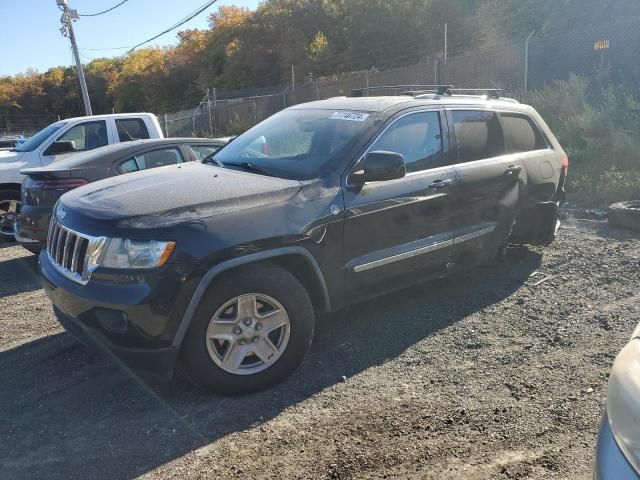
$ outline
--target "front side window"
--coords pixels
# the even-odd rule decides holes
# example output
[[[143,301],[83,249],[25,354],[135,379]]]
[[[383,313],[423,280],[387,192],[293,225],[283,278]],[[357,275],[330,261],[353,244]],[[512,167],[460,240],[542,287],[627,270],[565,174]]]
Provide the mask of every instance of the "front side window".
[[[165,148],[147,152],[133,157],[126,160],[119,165],[119,168],[122,173],[130,173],[143,170],[181,163],[183,163],[184,159],[179,149],[177,148]]]
[[[260,169],[276,176],[295,179],[313,178],[320,170],[335,160],[342,159],[341,153],[356,145],[363,145],[369,138],[368,131],[376,122],[376,117],[369,113],[324,110],[296,109],[286,110],[272,116],[241,135],[214,156],[214,160],[229,168],[244,168],[249,164],[255,170]]]
[[[58,142],[72,142],[74,146],[73,152],[86,151],[108,145],[108,139],[105,121],[94,121],[79,124],[73,127],[56,140]]]
[[[405,161],[407,173],[421,171],[442,166],[443,158],[442,139],[439,113],[434,111],[410,114],[399,119],[392,124],[370,148],[369,151],[387,151],[402,154]]]
[[[548,148],[547,143],[539,129],[530,118],[524,115],[506,113],[502,113],[501,115],[506,139],[510,147],[510,151],[517,153],[539,150]]]
[[[149,139],[149,135],[148,130],[143,120],[138,118],[133,118],[131,119],[116,119],[116,126],[120,142],[125,142],[140,139]]]
[[[210,145],[199,144],[195,145],[191,145],[190,147],[198,161],[202,161],[207,157],[218,151],[222,147],[217,145]]]
[[[503,155],[506,153],[504,136],[496,113],[485,111],[452,111],[457,150],[458,154],[458,163],[464,163],[487,159]]]

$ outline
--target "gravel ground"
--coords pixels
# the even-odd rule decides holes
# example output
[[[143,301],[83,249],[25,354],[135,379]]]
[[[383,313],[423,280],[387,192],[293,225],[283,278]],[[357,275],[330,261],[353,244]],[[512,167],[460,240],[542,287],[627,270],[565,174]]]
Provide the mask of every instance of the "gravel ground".
[[[370,478],[427,479],[590,479],[597,428],[605,400],[607,374],[616,355],[640,319],[639,283],[640,236],[610,230],[604,222],[573,220],[564,223],[556,243],[547,249],[513,247],[502,263],[372,300],[320,320],[312,352],[304,364],[288,381],[268,391],[243,397],[211,397],[193,389],[181,375],[171,384],[150,383],[106,359],[93,356],[56,325],[47,299],[38,286],[34,258],[16,246],[0,245],[0,466],[3,478],[196,478],[333,479]],[[535,270],[556,276],[538,286],[527,285],[527,279]]]

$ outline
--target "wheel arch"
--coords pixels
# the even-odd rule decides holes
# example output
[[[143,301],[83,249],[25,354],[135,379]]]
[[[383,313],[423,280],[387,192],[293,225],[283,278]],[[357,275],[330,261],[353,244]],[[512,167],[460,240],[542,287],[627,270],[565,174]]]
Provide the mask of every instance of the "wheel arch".
[[[287,270],[299,280],[308,292],[316,312],[329,312],[331,307],[329,294],[326,283],[320,267],[309,251],[299,246],[290,246],[252,254],[226,261],[212,267],[201,279],[188,305],[173,342],[173,346],[180,347],[192,321],[198,306],[212,283],[221,275],[235,269],[258,263],[269,262],[278,265]]]

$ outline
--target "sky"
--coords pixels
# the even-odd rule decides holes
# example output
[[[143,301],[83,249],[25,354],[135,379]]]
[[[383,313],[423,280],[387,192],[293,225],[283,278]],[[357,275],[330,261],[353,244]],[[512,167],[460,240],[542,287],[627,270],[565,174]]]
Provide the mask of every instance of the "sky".
[[[55,0],[0,0],[0,43],[6,47],[0,60],[0,75],[14,75],[30,68],[43,72],[52,67],[73,65],[69,40],[60,34],[60,13]],[[88,63],[92,58],[121,55],[127,49],[109,50],[90,50],[97,49],[133,46],[157,34],[205,4],[205,0],[130,0],[109,13],[95,17],[82,17],[73,24],[83,63]],[[236,5],[255,9],[260,0],[219,0],[214,5],[183,26],[159,38],[149,45],[167,46],[177,43],[176,31],[195,28],[207,28],[207,16],[221,5]],[[70,8],[78,10],[79,14],[100,12],[120,2],[122,0],[69,0]]]

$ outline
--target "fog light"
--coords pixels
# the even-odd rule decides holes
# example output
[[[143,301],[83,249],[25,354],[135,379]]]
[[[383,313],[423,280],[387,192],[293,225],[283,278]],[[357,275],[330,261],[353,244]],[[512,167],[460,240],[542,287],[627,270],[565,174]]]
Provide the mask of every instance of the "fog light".
[[[116,310],[101,308],[94,308],[93,312],[99,323],[104,329],[112,333],[123,334],[127,332],[128,319],[126,313]]]

